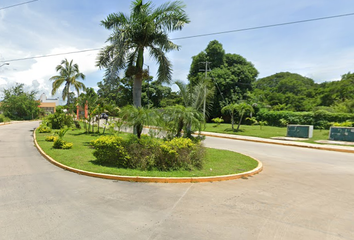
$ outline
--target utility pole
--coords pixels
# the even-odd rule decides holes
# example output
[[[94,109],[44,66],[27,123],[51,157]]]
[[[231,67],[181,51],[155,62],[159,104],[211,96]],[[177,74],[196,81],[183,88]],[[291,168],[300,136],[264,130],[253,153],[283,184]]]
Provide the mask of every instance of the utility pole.
[[[0,65],[0,67],[4,66],[5,65],[9,65],[9,63],[4,63]]]
[[[212,63],[211,62],[205,61],[206,62],[201,62],[199,63],[205,64],[205,79],[204,84],[205,82],[204,89],[204,98],[203,107],[203,111],[204,121],[206,118],[206,84],[207,76],[208,68],[208,64]],[[201,69],[200,71],[202,71]]]

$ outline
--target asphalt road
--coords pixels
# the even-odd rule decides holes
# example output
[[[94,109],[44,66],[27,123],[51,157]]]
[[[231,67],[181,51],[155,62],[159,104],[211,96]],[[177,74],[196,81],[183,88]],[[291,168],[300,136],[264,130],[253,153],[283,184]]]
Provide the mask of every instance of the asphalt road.
[[[0,126],[0,239],[8,240],[75,239],[239,239],[287,239],[324,239],[329,240],[354,239],[354,154],[298,148],[208,137],[205,142],[206,146],[232,150],[247,154],[261,160],[265,166],[263,172],[251,178],[223,182],[188,184],[167,184],[120,182],[88,177],[65,171],[49,163],[38,153],[32,141],[32,129],[38,125],[37,121]]]

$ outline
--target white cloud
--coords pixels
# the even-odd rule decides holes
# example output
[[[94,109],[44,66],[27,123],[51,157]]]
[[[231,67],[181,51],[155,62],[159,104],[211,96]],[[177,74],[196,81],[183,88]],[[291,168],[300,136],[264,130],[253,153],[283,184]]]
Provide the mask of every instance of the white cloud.
[[[352,17],[348,17],[315,22],[249,31],[180,40],[173,41],[180,46],[182,50],[168,53],[169,58],[173,64],[173,79],[185,81],[192,61],[191,57],[204,50],[209,42],[215,39],[222,43],[226,52],[239,54],[255,64],[260,73],[260,78],[282,71],[291,71],[313,78],[317,81],[327,81],[340,78],[341,75],[349,71],[354,54],[351,41],[354,36],[350,30]],[[129,13],[131,1],[120,1],[108,0],[103,4],[96,1],[76,0],[78,1],[61,0],[63,1],[40,1],[23,6],[0,11],[0,60],[17,59],[40,55],[61,53],[99,47],[103,45],[110,32],[100,25],[100,20],[104,19],[109,13],[116,12]],[[170,34],[171,39],[179,37],[231,30],[346,13],[354,6],[352,2],[347,0],[331,1],[315,0],[311,1],[303,0],[291,2],[279,0],[259,1],[253,0],[245,1],[237,0],[233,1],[227,0],[185,0],[186,9],[191,21],[183,30]],[[50,77],[56,74],[55,68],[65,57],[69,60],[73,59],[79,66],[81,71],[87,76],[85,83],[88,87],[96,87],[96,82],[102,80],[102,74],[95,65],[97,52],[84,53],[12,62],[10,66],[0,68],[0,88],[19,82],[45,92],[49,97],[51,89]],[[150,74],[155,75],[157,70],[155,61],[147,56],[145,63],[150,66]],[[168,0],[153,0],[154,5],[158,6]],[[3,6],[12,5],[12,0],[4,0]]]
[[[31,60],[26,66],[26,61],[22,62],[11,62],[6,71],[6,77],[0,77],[0,83],[2,86],[2,88],[7,88],[11,86],[15,83],[23,83],[33,89],[40,91],[39,94],[43,92],[48,96],[50,96],[51,90],[51,81],[49,80],[52,76],[57,75],[56,66],[60,64],[62,60],[66,58],[70,61],[71,60],[79,65],[79,70],[86,75],[96,72],[98,68],[95,66],[96,52],[86,52],[77,54],[54,56],[52,57],[38,58]],[[60,47],[53,49],[48,53],[49,55],[70,52],[74,52],[80,50],[74,47]],[[59,90],[55,97],[60,96],[61,90]],[[17,70],[18,64],[21,70]]]

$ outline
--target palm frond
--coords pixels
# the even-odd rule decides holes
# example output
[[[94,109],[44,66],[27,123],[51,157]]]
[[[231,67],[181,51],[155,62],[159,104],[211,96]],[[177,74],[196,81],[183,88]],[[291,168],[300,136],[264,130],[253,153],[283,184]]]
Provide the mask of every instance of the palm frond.
[[[150,55],[157,61],[159,66],[158,68],[157,77],[157,81],[161,82],[165,82],[170,83],[172,79],[172,65],[170,61],[169,61],[164,53],[161,49],[152,47],[150,49]]]

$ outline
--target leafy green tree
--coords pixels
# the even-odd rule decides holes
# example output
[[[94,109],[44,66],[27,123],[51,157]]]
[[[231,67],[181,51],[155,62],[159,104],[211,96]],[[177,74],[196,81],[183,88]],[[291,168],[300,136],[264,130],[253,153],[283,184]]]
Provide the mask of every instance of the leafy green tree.
[[[144,82],[142,87],[143,91],[142,96],[142,102],[143,106],[149,106],[155,108],[159,108],[177,104],[181,102],[181,98],[180,97],[177,93],[172,91],[172,90],[169,86],[165,86],[160,83],[161,82],[156,81],[153,81],[149,82]]]
[[[319,100],[318,106],[325,106],[330,107],[337,111],[342,111],[349,112],[347,107],[351,108],[349,103],[354,99],[354,73],[348,73],[343,75],[340,81],[326,82],[319,84],[316,94]]]
[[[189,20],[184,10],[184,5],[179,1],[168,2],[154,9],[150,1],[144,4],[142,0],[136,0],[132,2],[131,12],[129,16],[122,13],[114,13],[109,15],[106,19],[101,22],[106,29],[114,31],[111,36],[106,40],[112,44],[103,48],[99,54],[97,64],[101,68],[106,68],[106,77],[116,76],[119,70],[126,69],[126,75],[133,78],[133,104],[137,107],[141,107],[141,98],[143,77],[144,53],[147,50],[150,54],[158,63],[158,81],[163,82],[170,82],[172,74],[172,65],[164,53],[173,50],[178,50],[179,46],[170,41],[168,37],[168,32],[180,30]]]
[[[133,104],[132,99],[133,84],[131,78],[120,78],[119,77],[112,79],[105,79],[98,83],[99,90],[97,92],[100,98],[105,99],[105,102],[121,107]],[[181,99],[175,91],[174,93],[169,86],[164,86],[158,81],[151,80],[143,82],[142,87],[142,105],[145,107],[149,106],[156,108],[165,107],[170,105],[174,105],[181,102]]]
[[[205,61],[209,61],[208,68],[208,78],[211,78],[211,84],[216,89],[212,106],[213,106],[210,112],[210,117],[213,118],[218,117],[223,106],[225,106],[229,103],[248,98],[247,97],[247,92],[251,91],[254,83],[259,73],[252,63],[247,61],[244,57],[236,54],[225,53],[221,43],[215,40],[210,42],[204,51],[193,57],[193,59],[188,77],[191,85],[194,86],[203,81],[205,81],[205,73],[202,73],[200,70],[205,68]]]
[[[68,111],[68,112],[72,114],[72,113],[76,114],[77,105],[77,101],[78,101],[77,97],[76,97],[74,92],[70,92],[67,98],[67,102],[66,105],[65,105]]]
[[[121,82],[119,77],[115,77],[117,78],[104,78],[103,81],[98,82],[97,85],[99,89],[98,89],[97,93],[100,98],[103,98],[107,100],[106,101],[117,104],[118,106],[118,95],[119,89]]]
[[[207,71],[217,68],[221,67],[225,62],[225,51],[223,48],[222,44],[217,41],[218,40],[216,40],[210,41],[205,50],[201,52],[197,55],[192,57],[192,62],[189,73],[188,78],[192,86],[196,85],[197,84],[202,81],[205,77],[205,67],[206,65],[205,63],[207,60],[208,64],[207,63],[208,68]]]
[[[315,95],[316,97],[316,85],[312,79],[302,76],[298,74],[286,72],[282,72],[264,78],[258,79],[255,83],[255,94],[263,96],[264,103],[268,105],[272,106],[273,110],[280,110],[303,111],[310,111],[317,105]]]
[[[55,129],[61,129],[67,127],[71,127],[73,123],[73,118],[69,115],[64,112],[64,106],[57,106],[54,114],[49,114],[51,115],[46,116],[45,121],[50,128]]]
[[[64,88],[62,92],[62,97],[64,101],[65,101],[68,96],[69,98],[70,88],[70,87],[74,87],[79,97],[79,93],[80,89],[85,90],[85,85],[81,82],[77,80],[80,79],[85,80],[85,75],[79,71],[79,67],[78,64],[73,64],[73,60],[69,61],[65,58],[61,63],[60,65],[57,65],[56,70],[60,74],[50,78],[51,81],[53,81],[52,86],[52,95],[56,95],[55,94],[60,87],[64,84],[65,84]]]
[[[25,120],[34,119],[38,118],[40,111],[39,105],[41,104],[36,100],[36,96],[37,92],[35,91],[26,92],[24,89],[24,84],[16,84],[15,86],[8,89],[3,89],[4,98],[0,106],[0,110],[3,112],[4,116],[14,120]]]

